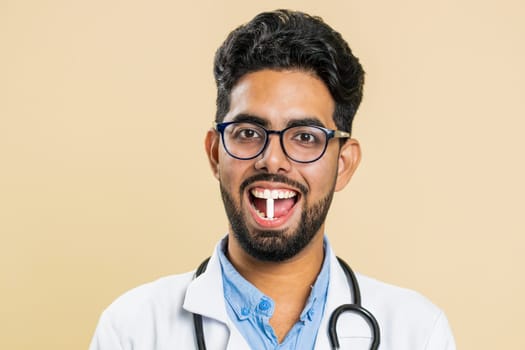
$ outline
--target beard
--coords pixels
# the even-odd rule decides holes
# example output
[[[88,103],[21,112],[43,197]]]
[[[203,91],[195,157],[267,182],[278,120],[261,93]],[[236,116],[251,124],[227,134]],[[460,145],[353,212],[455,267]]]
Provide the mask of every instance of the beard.
[[[308,207],[305,200],[303,203],[301,218],[296,228],[281,230],[262,230],[254,229],[250,231],[247,226],[240,207],[235,204],[233,198],[229,192],[223,187],[221,182],[220,187],[221,193],[227,216],[234,235],[243,250],[251,256],[259,260],[264,261],[278,262],[287,260],[293,257],[303,250],[311,241],[325,221],[333,196],[334,192],[332,188],[327,195],[316,203]],[[292,182],[288,179],[283,178],[278,175],[261,175],[245,180],[241,186],[240,199],[244,190],[250,183],[259,180],[267,179],[295,185],[295,187],[301,189],[303,198],[308,191],[303,185]]]

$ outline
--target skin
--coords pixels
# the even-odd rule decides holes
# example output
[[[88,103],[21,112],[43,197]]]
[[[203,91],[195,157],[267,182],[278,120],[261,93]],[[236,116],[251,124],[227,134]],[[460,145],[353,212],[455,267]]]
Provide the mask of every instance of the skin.
[[[220,135],[212,129],[206,134],[205,147],[213,174],[219,181],[223,190],[228,192],[234,205],[238,207],[250,234],[254,235],[263,230],[281,230],[283,235],[292,235],[299,226],[302,211],[315,205],[335,191],[340,191],[346,186],[359,163],[361,155],[359,143],[354,139],[347,140],[341,148],[338,140],[331,140],[323,157],[314,163],[301,164],[288,159],[281,149],[278,136],[272,135],[264,152],[256,158],[249,160],[238,160],[228,155],[221,144]],[[267,69],[247,74],[240,79],[231,92],[230,109],[223,121],[231,121],[244,113],[262,119],[268,129],[280,130],[286,127],[291,121],[314,118],[326,128],[337,129],[332,117],[335,103],[329,91],[322,81],[311,73],[299,70],[273,71]],[[244,250],[233,233],[230,224],[227,256],[242,276],[275,301],[275,311],[270,321],[280,343],[297,321],[309,295],[311,286],[319,273],[324,257],[323,241],[324,221],[309,243],[300,251],[289,259],[277,262],[257,259]],[[282,175],[304,186],[308,191],[306,195],[300,195],[293,212],[285,221],[274,227],[265,227],[253,217],[247,189],[241,191],[241,184],[245,179],[261,173]],[[255,185],[265,187],[291,188],[289,185],[267,181],[258,181]]]

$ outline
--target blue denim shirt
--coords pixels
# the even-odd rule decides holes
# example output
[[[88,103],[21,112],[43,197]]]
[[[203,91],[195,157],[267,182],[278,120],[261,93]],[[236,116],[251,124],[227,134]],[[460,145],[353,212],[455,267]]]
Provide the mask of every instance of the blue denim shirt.
[[[223,252],[225,239],[222,244],[218,246],[218,254],[222,270],[224,293],[228,315],[238,329],[253,349],[277,349],[281,350],[304,349],[314,349],[316,338],[323,314],[328,290],[330,261],[325,257],[321,270],[312,288],[311,293],[301,314],[298,321],[292,328],[280,344],[269,321],[273,314],[275,305],[274,301],[269,297],[265,295],[238,273]],[[328,243],[325,237],[325,252]]]

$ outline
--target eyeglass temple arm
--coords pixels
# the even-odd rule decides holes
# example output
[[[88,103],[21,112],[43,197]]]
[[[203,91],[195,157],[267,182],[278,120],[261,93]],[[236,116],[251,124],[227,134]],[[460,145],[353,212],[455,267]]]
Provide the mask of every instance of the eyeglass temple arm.
[[[350,138],[351,136],[352,135],[348,132],[339,130],[334,130],[333,138]]]

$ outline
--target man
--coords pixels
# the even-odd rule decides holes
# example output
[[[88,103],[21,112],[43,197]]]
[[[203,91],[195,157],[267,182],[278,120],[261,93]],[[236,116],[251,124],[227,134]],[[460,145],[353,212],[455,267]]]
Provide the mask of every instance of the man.
[[[320,19],[301,13],[280,10],[261,14],[231,33],[216,53],[214,70],[218,93],[215,126],[206,134],[205,147],[213,173],[218,180],[229,224],[228,234],[217,246],[203,273],[171,276],[137,288],[120,297],[102,315],[91,345],[91,350],[127,349],[196,349],[199,343],[209,349],[326,349],[337,346],[329,336],[330,315],[342,304],[359,303],[355,286],[336,258],[324,233],[325,220],[334,192],[346,187],[360,160],[360,144],[350,137],[352,120],[361,100],[364,71],[343,38]],[[380,349],[419,350],[456,349],[446,318],[440,310],[416,293],[388,285],[359,275],[357,279],[362,295],[362,309],[342,313],[335,326],[339,346],[344,349],[370,349],[380,342]]]

